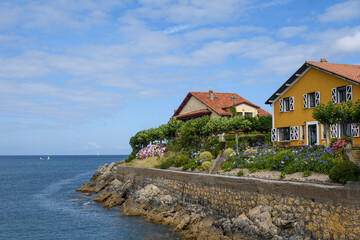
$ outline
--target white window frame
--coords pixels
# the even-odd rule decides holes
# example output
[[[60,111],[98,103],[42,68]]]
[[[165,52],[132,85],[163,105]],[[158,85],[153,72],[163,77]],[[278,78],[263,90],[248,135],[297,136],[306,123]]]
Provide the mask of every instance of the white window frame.
[[[306,134],[307,132],[306,136],[307,134],[306,139],[306,145],[309,145],[308,137],[309,139],[308,132],[308,127],[309,125],[313,125],[316,124],[316,125],[317,141],[315,145],[319,145],[319,126],[318,121],[313,121],[309,122],[306,122]]]
[[[345,86],[341,86],[334,88],[331,89],[331,93],[332,101],[334,104],[338,104],[340,103],[339,98],[340,100],[340,94],[338,90],[340,88],[345,87],[346,92],[345,95],[345,102],[349,101],[353,99],[353,90],[352,85],[343,85]]]
[[[305,130],[304,132],[305,127],[306,126],[302,125],[300,127],[300,140],[302,140],[302,142],[305,138]]]

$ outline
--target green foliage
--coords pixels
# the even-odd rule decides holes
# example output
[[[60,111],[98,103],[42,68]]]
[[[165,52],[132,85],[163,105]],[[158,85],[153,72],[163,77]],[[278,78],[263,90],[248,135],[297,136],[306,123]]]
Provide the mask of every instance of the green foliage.
[[[304,178],[305,177],[308,177],[312,175],[312,172],[308,170],[305,170],[303,173]]]
[[[285,174],[284,172],[281,172],[280,179],[284,179],[286,175]]]
[[[134,154],[132,152],[131,155],[130,153],[128,157],[125,161],[125,162],[129,162],[134,159],[136,158]]]
[[[347,161],[342,161],[344,162],[340,162],[336,165],[330,170],[329,178],[335,182],[343,184],[346,184],[347,181],[359,181],[360,173],[360,167],[355,164],[355,163]]]
[[[237,115],[236,107],[235,106],[231,106],[229,109],[229,111],[232,115],[232,117],[238,116]]]
[[[199,167],[201,166],[202,162],[201,160],[195,159],[190,159],[188,163],[183,166],[182,170],[185,171],[189,169],[194,170]]]
[[[205,161],[201,164],[201,168],[204,170],[210,170],[210,169],[212,165],[210,161]]]
[[[189,156],[185,155],[180,155],[176,157],[174,161],[175,166],[178,167],[184,166],[184,165],[188,163],[189,159],[190,159]]]
[[[341,117],[342,119],[341,113],[341,109],[340,105],[337,105],[333,103],[330,101],[326,104],[328,105],[323,104],[313,109],[312,117],[320,123],[323,124],[332,124],[340,122]]]
[[[166,151],[171,152],[180,152],[182,148],[182,146],[180,142],[178,142],[175,138],[174,140],[170,140],[166,145]]]
[[[243,170],[239,170],[239,173],[238,171],[237,176],[243,176],[244,174]]]
[[[234,168],[231,162],[225,162],[221,165],[221,169],[225,171],[230,171]]]
[[[236,148],[236,141],[227,141],[226,143],[226,147],[229,148],[234,148],[232,149]]]
[[[156,167],[162,169],[167,169],[175,164],[174,163],[174,162],[176,158],[176,156],[174,156],[172,157],[167,159],[158,166]]]
[[[228,148],[224,151],[223,155],[227,157],[231,157],[229,156],[235,151],[231,148]]]
[[[255,173],[258,169],[259,168],[253,167],[249,169],[249,173]]]
[[[201,160],[212,160],[213,158],[212,154],[208,151],[203,151],[205,152],[200,153],[199,158]]]
[[[228,141],[235,141],[235,134],[233,133],[227,133],[229,134],[225,134],[225,140]]]

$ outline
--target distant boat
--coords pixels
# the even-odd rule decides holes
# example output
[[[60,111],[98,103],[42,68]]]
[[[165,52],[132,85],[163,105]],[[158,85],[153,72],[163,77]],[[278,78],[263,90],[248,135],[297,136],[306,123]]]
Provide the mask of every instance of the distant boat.
[[[48,155],[47,160],[50,160],[50,156],[49,157]]]
[[[40,156],[40,160],[43,160],[42,156],[41,158]]]

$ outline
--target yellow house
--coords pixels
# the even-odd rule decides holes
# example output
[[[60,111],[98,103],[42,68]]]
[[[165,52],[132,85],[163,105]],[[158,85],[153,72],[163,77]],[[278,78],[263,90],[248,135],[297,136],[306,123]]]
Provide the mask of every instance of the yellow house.
[[[273,119],[272,140],[275,144],[296,146],[299,145],[324,145],[326,141],[324,126],[313,119],[312,116],[313,108],[320,105],[321,103],[326,104],[330,101],[336,104],[351,100],[355,101],[360,99],[360,65],[356,65],[328,63],[326,59],[321,59],[320,62],[306,61],[277,91],[264,103],[271,104],[273,111]],[[334,124],[330,126],[330,138],[338,138],[342,136],[354,136],[354,145],[360,145],[359,126],[354,124]]]
[[[226,93],[214,92],[211,90],[208,92],[189,92],[183,101],[180,105],[174,112],[172,117],[184,121],[200,117],[208,114],[211,118],[222,117],[229,117],[233,114],[230,113],[230,107],[234,106],[238,115],[243,116],[266,116],[270,115],[270,114],[258,106],[243,98],[235,93]]]

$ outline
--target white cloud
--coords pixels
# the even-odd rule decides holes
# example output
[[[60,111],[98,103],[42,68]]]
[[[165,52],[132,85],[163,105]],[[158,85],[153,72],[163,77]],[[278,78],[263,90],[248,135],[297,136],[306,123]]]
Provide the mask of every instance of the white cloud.
[[[17,26],[20,26],[24,28],[35,28],[39,30],[53,31],[55,27],[58,28],[69,28],[74,29],[91,27],[89,26],[103,24],[108,22],[109,15],[106,13],[115,8],[122,7],[124,4],[119,1],[109,0],[100,1],[90,0],[76,0],[78,1],[64,0],[60,1],[52,0],[46,1],[42,0],[22,3],[21,4],[14,2],[4,2],[0,4],[0,28],[9,28]]]
[[[290,38],[299,35],[307,30],[307,26],[290,26],[288,27],[283,27],[278,30],[278,31],[280,35],[281,36],[285,38]]]
[[[167,34],[174,34],[185,30],[196,26],[197,25],[191,24],[183,24],[179,25],[167,28],[168,29],[165,29],[164,33]]]
[[[226,38],[235,37],[245,33],[261,33],[265,32],[265,29],[260,27],[250,26],[236,26],[232,27],[227,27],[207,28],[203,28],[196,30],[190,32],[185,34],[185,38],[189,41],[200,41],[206,39],[215,39]]]
[[[94,142],[89,142],[87,143],[87,147],[89,147],[95,149],[100,149],[104,146],[102,146]]]
[[[326,9],[325,13],[319,15],[318,19],[323,22],[343,22],[352,20],[360,17],[359,13],[360,11],[360,1],[358,0],[352,0],[337,4],[336,4]]]
[[[340,51],[346,53],[353,53],[360,52],[360,31],[358,31],[354,33],[356,34],[345,36],[343,37],[338,39],[335,43],[335,47]]]

